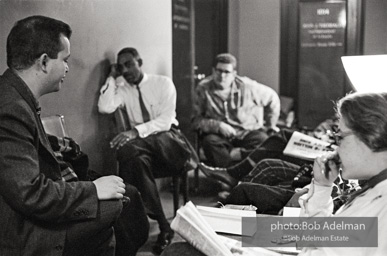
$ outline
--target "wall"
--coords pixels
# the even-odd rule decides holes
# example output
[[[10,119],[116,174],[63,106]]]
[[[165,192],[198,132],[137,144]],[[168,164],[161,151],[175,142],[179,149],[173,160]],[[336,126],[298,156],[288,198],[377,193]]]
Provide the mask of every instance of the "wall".
[[[239,60],[239,65],[238,72],[243,75],[250,76],[258,81],[268,85],[279,92],[279,63],[280,41],[280,0],[248,0],[238,1],[230,0],[229,5],[229,51],[235,55]],[[387,54],[387,1],[383,0],[363,0],[365,5],[364,50],[364,54]]]
[[[365,27],[364,31],[365,35],[364,44],[364,55],[383,54],[387,54],[387,1],[383,0],[371,0],[365,1]]]
[[[71,43],[70,71],[61,92],[42,97],[43,116],[59,113],[65,115],[70,135],[80,143],[83,150],[90,155],[92,169],[105,173],[115,166],[114,153],[108,147],[108,142],[116,132],[112,117],[98,114],[96,106],[99,88],[103,83],[110,63],[115,60],[115,53],[124,46],[133,46],[138,48],[144,60],[144,71],[172,76],[172,46],[171,1],[167,0],[6,0],[0,0],[0,74],[6,69],[6,60],[5,47],[7,34],[15,21],[27,16],[37,14],[51,16],[68,22],[74,30]],[[239,60],[238,72],[265,84],[279,91],[280,13],[280,0],[229,0],[229,49]],[[383,0],[366,1],[364,54],[387,53],[387,2]]]
[[[239,66],[238,70],[239,74],[247,76],[271,87],[279,93],[279,81],[280,25],[280,0],[249,0],[237,1],[231,0],[229,8],[229,46],[230,52],[238,58],[239,62]]]
[[[89,154],[91,164],[91,168],[102,173],[111,173],[115,167],[115,159],[114,152],[108,146],[108,141],[116,134],[114,123],[111,115],[102,115],[97,112],[97,104],[99,89],[104,82],[109,66],[115,59],[116,53],[125,46],[132,46],[138,49],[144,61],[143,69],[147,72],[161,74],[172,77],[172,41],[171,0],[63,0],[0,0],[0,72],[3,73],[6,68],[6,38],[13,24],[19,19],[32,15],[45,15],[62,20],[70,24],[73,30],[71,41],[71,57],[69,61],[70,71],[60,92],[43,96],[40,101],[42,108],[42,117],[59,113],[64,115],[70,136],[80,143],[83,151]]]

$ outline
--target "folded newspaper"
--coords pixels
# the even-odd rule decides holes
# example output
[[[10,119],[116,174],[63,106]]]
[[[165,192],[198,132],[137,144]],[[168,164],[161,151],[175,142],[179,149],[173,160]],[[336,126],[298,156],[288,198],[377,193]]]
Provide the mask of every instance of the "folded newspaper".
[[[233,239],[218,235],[203,217],[192,202],[188,202],[185,206],[181,207],[177,212],[176,216],[171,223],[171,228],[194,247],[206,255],[211,256],[230,256],[234,255],[243,256],[254,256],[258,255],[267,256],[276,256],[283,255],[264,248],[254,247],[256,248],[248,247],[249,248],[242,247],[241,242]]]
[[[255,234],[257,226],[256,221],[256,211],[241,210],[235,209],[220,208],[201,206],[197,206],[197,209],[208,223],[214,231],[219,232],[238,235],[251,236]],[[251,223],[248,224],[249,229],[244,229],[242,235],[242,217],[253,217],[248,219]]]
[[[329,143],[296,131],[292,135],[283,152],[283,154],[291,156],[308,160],[313,160],[317,157],[321,156],[327,152],[334,150],[336,146]]]

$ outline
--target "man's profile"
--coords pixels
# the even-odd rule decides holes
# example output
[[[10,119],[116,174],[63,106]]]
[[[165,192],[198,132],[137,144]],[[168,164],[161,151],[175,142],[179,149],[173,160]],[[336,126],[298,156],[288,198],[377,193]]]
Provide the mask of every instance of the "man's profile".
[[[125,184],[121,178],[113,175],[99,178],[93,181],[79,181],[75,173],[65,174],[50,145],[40,119],[39,98],[47,93],[59,91],[69,70],[68,61],[70,54],[70,39],[72,31],[69,25],[61,21],[43,16],[30,16],[15,23],[7,38],[7,62],[8,68],[0,78],[0,216],[0,255],[115,255],[115,242],[113,226],[123,208],[121,200],[125,192]]]

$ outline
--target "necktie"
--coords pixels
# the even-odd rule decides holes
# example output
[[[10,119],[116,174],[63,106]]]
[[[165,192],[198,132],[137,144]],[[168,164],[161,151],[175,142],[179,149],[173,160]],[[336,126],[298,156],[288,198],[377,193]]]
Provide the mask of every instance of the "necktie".
[[[148,111],[145,106],[140,89],[138,84],[136,84],[136,87],[138,91],[139,97],[139,101],[141,109],[143,120],[144,123],[150,121],[150,116]]]

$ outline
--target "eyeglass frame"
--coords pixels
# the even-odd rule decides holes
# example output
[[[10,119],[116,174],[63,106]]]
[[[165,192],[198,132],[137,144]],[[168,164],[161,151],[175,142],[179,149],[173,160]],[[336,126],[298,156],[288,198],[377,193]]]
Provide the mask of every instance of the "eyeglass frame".
[[[349,136],[351,135],[355,135],[352,131],[346,132],[344,132],[344,133],[339,130],[336,131],[332,133],[332,134],[334,138],[335,142],[337,146],[340,146],[341,143],[344,138]]]

